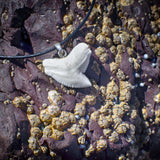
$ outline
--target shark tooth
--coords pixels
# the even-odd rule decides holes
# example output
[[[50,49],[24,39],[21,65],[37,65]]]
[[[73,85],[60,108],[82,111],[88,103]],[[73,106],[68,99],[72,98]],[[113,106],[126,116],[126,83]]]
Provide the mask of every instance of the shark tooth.
[[[80,43],[74,47],[68,56],[62,58],[46,59],[43,60],[43,65],[45,74],[52,77],[53,78],[58,82],[66,86],[74,88],[81,88],[90,87],[91,85],[91,83],[89,79],[83,74],[86,70],[89,64],[91,53],[91,51],[86,43]]]

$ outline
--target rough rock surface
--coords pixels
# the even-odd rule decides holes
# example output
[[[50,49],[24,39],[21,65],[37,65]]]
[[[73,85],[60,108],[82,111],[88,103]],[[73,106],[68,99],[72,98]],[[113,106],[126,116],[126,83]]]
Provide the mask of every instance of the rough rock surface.
[[[130,1],[121,0],[112,2],[103,0],[97,1],[87,22],[71,41],[63,46],[68,52],[77,44],[82,41],[88,43],[92,51],[92,54],[88,68],[85,74],[92,81],[92,87],[79,89],[65,87],[44,74],[42,64],[43,59],[55,56],[56,50],[40,57],[34,58],[27,60],[0,60],[0,155],[0,159],[65,159],[63,160],[71,159],[75,160],[84,159],[142,159],[160,159],[160,154],[158,149],[160,146],[160,131],[159,127],[160,121],[160,13],[160,5],[159,1],[130,0]],[[50,48],[56,43],[67,37],[78,25],[85,16],[90,6],[90,1],[72,1],[54,0],[43,1],[37,0],[33,1],[27,0],[0,1],[0,55],[15,55],[32,54],[43,51]],[[52,104],[57,109],[56,113],[49,112],[49,107],[52,108]],[[50,100],[49,95],[49,91],[54,91],[54,95]],[[31,119],[32,115],[35,119]]]

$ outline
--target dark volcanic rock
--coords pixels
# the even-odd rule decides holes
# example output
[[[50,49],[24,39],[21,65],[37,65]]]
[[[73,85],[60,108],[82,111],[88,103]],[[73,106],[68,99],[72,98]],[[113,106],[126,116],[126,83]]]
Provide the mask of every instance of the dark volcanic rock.
[[[155,124],[155,118],[159,118],[159,102],[154,100],[155,96],[160,93],[160,67],[159,48],[156,54],[151,46],[159,45],[159,12],[159,8],[155,11],[158,15],[158,18],[153,11],[154,7],[160,7],[159,1],[141,1],[135,0],[125,1],[123,0],[115,2],[100,0],[95,6],[88,21],[77,34],[72,41],[65,46],[68,52],[78,43],[84,41],[87,33],[93,33],[95,39],[102,29],[104,14],[107,18],[111,18],[111,22],[107,20],[108,26],[111,26],[113,32],[120,34],[124,31],[128,33],[130,39],[125,48],[130,47],[131,38],[135,37],[134,56],[127,53],[127,48],[121,55],[121,61],[118,67],[127,77],[124,81],[133,84],[132,88],[130,100],[125,102],[129,107],[128,112],[122,117],[122,121],[130,124],[128,131],[123,134],[123,127],[119,135],[119,139],[116,143],[112,143],[103,133],[103,126],[102,129],[97,121],[93,121],[90,117],[92,113],[100,109],[109,99],[105,98],[109,95],[102,94],[103,91],[99,89],[102,85],[106,87],[113,77],[118,87],[120,86],[120,81],[117,77],[117,73],[112,73],[110,67],[110,62],[116,62],[116,56],[111,53],[110,47],[104,46],[107,50],[108,58],[105,63],[101,62],[94,52],[97,47],[101,46],[97,39],[94,45],[90,45],[92,51],[93,51],[88,68],[85,74],[93,82],[93,87],[82,89],[75,89],[75,95],[68,95],[65,89],[69,92],[68,86],[64,89],[59,83],[52,79],[52,83],[46,75],[40,70],[37,67],[36,59],[22,60],[0,61],[0,159],[26,159],[34,157],[36,159],[52,159],[49,152],[53,150],[62,160],[74,159],[72,160],[89,159],[122,159],[123,155],[125,159],[153,159],[157,160],[160,156],[158,152],[160,135],[159,124]],[[85,9],[83,10],[83,4],[77,5],[77,1],[50,0],[46,1],[38,0],[10,0],[10,1],[0,1],[0,55],[17,55],[32,54],[44,51],[54,46],[55,43],[63,41],[62,31],[65,31],[67,27],[63,21],[63,16],[72,11],[74,19],[71,25],[76,28],[80,22],[85,16],[91,3],[87,0]],[[10,102],[16,97],[29,95],[34,102],[33,106],[35,114],[39,115],[43,105],[50,105],[48,98],[48,91],[55,89],[64,99],[59,110],[74,113],[75,103],[80,103],[86,95],[92,95],[96,97],[96,103],[93,104],[86,101],[86,113],[84,117],[87,121],[87,125],[83,128],[81,135],[73,135],[64,129],[64,138],[60,140],[56,140],[52,138],[47,138],[41,137],[38,141],[40,146],[47,146],[49,150],[45,153],[40,153],[39,157],[34,156],[28,145],[28,141],[31,127],[27,117],[26,111],[16,107]],[[134,18],[137,22],[136,26],[140,28],[140,34],[136,34],[136,30],[131,30],[127,27],[129,18]],[[124,93],[118,89],[118,95],[109,107],[111,113],[114,106],[120,104],[119,98],[121,93],[125,98],[127,87],[125,86]],[[107,148],[101,150],[100,152],[96,150],[97,141],[102,138],[106,139],[107,144]],[[89,158],[85,158],[85,151],[93,144],[94,151]],[[86,140],[84,145],[80,145],[77,140],[82,134],[86,134]],[[57,52],[54,51],[46,55],[40,56],[38,60],[50,57]],[[157,40],[149,42],[147,38],[146,33],[153,37],[157,35]],[[137,61],[139,68],[135,69],[134,64],[128,60],[131,58]],[[115,127],[114,121],[108,128],[115,132],[119,124]],[[42,131],[46,124],[42,123],[38,126]],[[112,33],[110,37],[116,48],[119,44],[114,43]],[[78,124],[79,116],[74,122]],[[135,77],[135,73],[139,73],[139,77]],[[149,58],[143,58],[146,53]],[[155,27],[152,27],[151,23],[155,23]],[[115,31],[113,27],[120,27]],[[130,137],[131,133],[136,137]],[[142,151],[145,155],[141,157]],[[125,5],[130,2],[132,5]],[[137,129],[134,134],[134,127]],[[71,127],[72,123],[67,125]]]
[[[7,159],[5,158],[9,156],[13,150],[13,148],[12,148],[14,143],[18,143],[16,142],[17,140],[16,136],[17,130],[17,126],[15,117],[14,112],[14,106],[12,105],[7,105],[7,106],[1,103],[0,106],[0,137],[0,152],[1,156],[0,159]]]
[[[64,140],[58,141],[57,141],[52,138],[44,138],[40,139],[40,143],[41,145],[47,143],[47,144],[49,147],[51,149],[58,152],[64,159],[67,159],[80,160],[82,157],[80,150],[80,149],[77,142],[76,137],[72,135],[68,132],[64,132]]]

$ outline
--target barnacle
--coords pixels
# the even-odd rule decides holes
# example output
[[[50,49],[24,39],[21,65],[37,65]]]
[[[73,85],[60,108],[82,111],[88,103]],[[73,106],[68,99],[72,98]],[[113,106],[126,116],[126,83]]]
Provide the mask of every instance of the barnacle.
[[[70,24],[70,25],[67,26],[66,29],[69,34],[71,34],[75,29],[75,27],[74,26]]]
[[[52,158],[54,159],[55,158],[57,154],[55,152],[51,151],[49,152],[51,153],[49,153]]]
[[[68,119],[70,121],[68,122],[75,123],[76,121],[76,119],[73,113],[64,111],[62,111],[60,117],[62,119]]]
[[[34,114],[30,114],[28,115],[27,115],[30,123],[32,127],[36,127],[41,124],[41,121],[38,115]]]
[[[134,48],[136,47],[136,38],[134,36],[130,36],[131,40],[131,47]]]
[[[79,125],[75,124],[74,124],[71,126],[72,127],[67,130],[73,135],[79,135],[82,131]]]
[[[85,41],[90,44],[94,44],[96,40],[96,39],[93,33],[87,33],[85,37]]]
[[[160,103],[160,93],[159,92],[156,96],[155,94],[154,100],[156,103]]]
[[[129,43],[130,38],[129,34],[127,32],[123,32],[119,35],[121,43],[122,44],[127,45],[128,41]]]
[[[46,110],[48,114],[52,117],[56,117],[60,114],[60,110],[59,106],[52,104],[48,106]]]
[[[99,126],[102,128],[108,128],[112,122],[112,118],[109,114],[109,116],[100,115],[98,121]]]
[[[155,111],[155,124],[160,124],[160,109],[159,109]]]
[[[118,32],[122,29],[120,28],[122,27],[114,25],[113,28],[111,28],[112,33],[114,34],[115,33],[120,33]]]
[[[119,33],[113,33],[113,40],[114,44],[118,45],[119,44],[121,43],[121,39],[119,35]]]
[[[137,114],[137,109],[136,111],[135,109],[131,111],[130,117],[131,119],[135,119],[138,115]]]
[[[101,96],[105,96],[106,92],[106,87],[105,86],[101,86],[99,89],[101,94],[103,95]]]
[[[115,131],[112,133],[111,134],[109,137],[109,140],[114,143],[117,143],[115,142],[119,141],[119,136],[117,132]]]
[[[108,58],[108,54],[106,48],[102,47],[98,47],[97,49],[96,47],[95,53],[99,59],[102,63],[106,62]]]
[[[101,33],[97,35],[96,38],[97,43],[102,46],[106,45],[106,37],[102,34]]]
[[[62,111],[60,117],[58,117],[52,118],[52,127],[61,131],[62,131],[70,125],[71,123],[75,123],[76,119],[74,115],[72,113],[64,111]]]
[[[39,139],[42,135],[42,131],[38,128],[40,127],[31,127],[30,134],[31,132],[31,137],[34,137]]]
[[[131,124],[129,125],[130,131],[130,133],[132,137],[135,135],[135,131],[136,131],[135,125]]]
[[[63,132],[53,128],[52,131],[52,135],[50,135],[50,138],[54,138],[55,140],[59,140],[63,138],[64,133]]]
[[[118,115],[114,114],[113,113],[112,117],[114,124],[114,129],[116,129],[118,125],[122,122],[122,118],[118,117]]]
[[[107,37],[106,38],[106,45],[108,48],[112,46],[113,43],[112,42],[111,38]]]
[[[77,1],[77,8],[81,10],[85,10],[87,7],[86,2],[82,1]]]
[[[85,105],[81,104],[82,103],[77,103],[75,107],[74,112],[75,115],[84,116],[86,111]]]
[[[113,108],[112,112],[114,113],[112,114],[118,116],[116,117],[122,118],[125,112],[123,108],[121,107],[119,106],[121,105],[114,105]]]
[[[110,115],[112,111],[109,107],[108,105],[103,105],[105,106],[101,106],[100,110],[99,108],[100,113],[106,115]]]
[[[129,6],[133,4],[134,2],[134,0],[120,0],[121,5],[124,6]]]
[[[80,123],[78,124],[82,127],[85,127],[87,124],[87,120],[83,118],[81,118],[78,123]]]
[[[142,108],[142,114],[144,119],[146,120],[149,116],[147,112],[146,108]]]
[[[16,106],[14,107],[21,108],[22,110],[26,110],[27,102],[27,100],[21,96],[19,97],[15,97],[13,101],[13,104]]]
[[[69,117],[68,119],[67,117],[64,119],[60,118],[56,117],[52,119],[52,127],[61,131],[62,131],[70,125]]]
[[[52,103],[56,105],[60,103],[59,102],[62,100],[62,96],[60,95],[61,94],[56,91],[56,90],[52,90],[48,92],[48,99],[51,104],[52,104]]]
[[[68,17],[70,16],[66,15],[63,17],[63,20],[66,25],[71,23],[73,21]]]
[[[40,118],[42,122],[50,123],[51,121],[52,120],[50,115],[46,109],[45,110],[41,110],[40,113]]]
[[[121,123],[121,125],[120,123],[116,129],[116,132],[119,134],[125,134],[129,128],[129,124],[124,122]]]
[[[121,62],[122,58],[120,53],[118,53],[115,58],[115,61],[118,66]]]
[[[155,21],[151,21],[151,26],[152,30],[156,33],[158,32],[158,28],[156,22]]]
[[[115,56],[117,53],[117,49],[115,45],[112,45],[110,48],[111,53]]]
[[[38,155],[41,151],[41,149],[36,138],[34,137],[29,137],[28,142],[29,144],[29,148],[34,151],[32,152],[36,155]]]
[[[33,105],[27,105],[27,114],[31,114],[35,111],[34,110],[32,106]]]
[[[64,16],[63,19],[64,23],[67,25],[71,24],[73,21],[73,19],[74,17],[72,12],[69,12],[69,14]]]
[[[133,49],[134,48],[127,47],[127,52],[131,57],[135,57],[135,53]]]
[[[125,47],[122,43],[121,45],[117,45],[117,48],[118,54],[124,53],[126,48]]]
[[[152,34],[151,37],[151,39],[154,41],[152,42],[156,42],[158,40],[158,36],[156,34]],[[158,44],[159,44],[159,43],[158,42]]]
[[[135,70],[139,70],[140,66],[139,61],[137,59],[133,58],[132,58],[128,60],[130,61],[130,62],[134,64],[134,68]]]
[[[118,73],[117,71],[116,75],[119,80],[125,80],[126,77],[123,71],[119,69],[118,68]]]
[[[109,99],[114,100],[118,95],[119,89],[115,82],[114,81],[113,79],[112,81],[108,83],[106,93],[106,98]]]
[[[103,129],[103,133],[106,138],[107,138],[111,135],[112,131],[111,129],[107,128],[108,129]]]
[[[92,95],[86,95],[84,99],[83,98],[82,103],[84,102],[85,103],[89,103],[87,104],[92,105],[96,104],[96,96]]]
[[[46,154],[48,150],[48,147],[46,146],[40,146],[41,150],[44,154]]]
[[[138,37],[140,37],[142,33],[141,34],[141,30],[140,27],[134,27],[132,30],[134,34]]]
[[[95,149],[91,143],[89,147],[85,152],[85,156],[88,157],[95,151]]]
[[[120,81],[120,95],[119,99],[122,101],[129,101],[131,97],[131,95],[132,85],[127,81]]]
[[[83,136],[78,137],[78,143],[81,144],[85,144],[85,139],[86,141],[85,135],[81,135]]]
[[[150,34],[145,34],[145,38],[147,39],[149,43],[152,43],[153,42]]]
[[[97,152],[104,150],[107,148],[107,141],[105,139],[101,138],[97,141],[97,145],[96,148]]]
[[[62,38],[65,39],[68,37],[69,33],[67,30],[63,30],[62,33]]]
[[[100,115],[99,111],[95,111],[91,114],[90,119],[91,119],[95,121],[98,121]]]
[[[132,18],[129,18],[128,21],[128,29],[131,30],[138,25],[136,19]]]
[[[50,137],[52,134],[52,127],[53,126],[50,125],[46,126],[43,130],[43,137]]]
[[[105,25],[103,25],[102,28],[102,34],[103,34],[107,37],[111,37],[112,33],[111,29],[109,29],[111,28]]]
[[[103,24],[104,26],[113,27],[113,24],[111,20],[108,16],[104,15],[103,18]]]
[[[152,49],[154,53],[158,53],[158,55],[160,55],[159,52],[160,54],[159,49],[160,51],[160,44],[159,43],[155,43],[154,47]]]

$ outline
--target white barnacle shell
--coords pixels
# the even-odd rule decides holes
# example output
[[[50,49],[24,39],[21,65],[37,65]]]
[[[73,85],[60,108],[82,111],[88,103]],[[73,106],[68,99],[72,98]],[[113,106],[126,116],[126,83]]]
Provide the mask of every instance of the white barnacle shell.
[[[91,83],[89,79],[83,74],[86,70],[88,66],[91,54],[91,51],[86,43],[79,43],[78,45],[74,47],[68,56],[62,58],[46,59],[43,60],[43,64],[45,75],[46,73],[49,77],[50,76],[60,83],[66,86],[75,88],[79,88],[90,87],[91,85]]]

